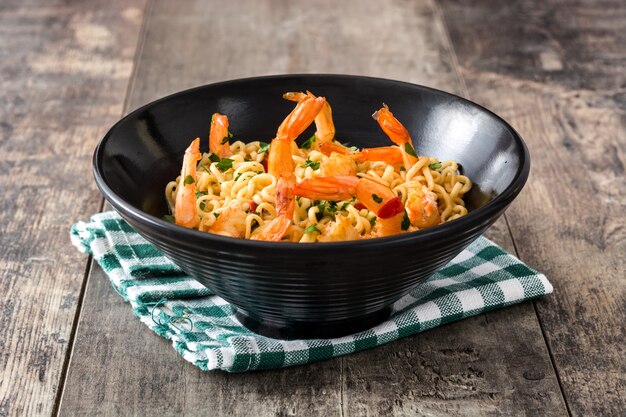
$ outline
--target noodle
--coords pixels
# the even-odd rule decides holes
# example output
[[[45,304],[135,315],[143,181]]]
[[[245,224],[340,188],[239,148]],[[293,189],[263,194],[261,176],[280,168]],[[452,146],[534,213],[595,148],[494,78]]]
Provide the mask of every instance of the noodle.
[[[236,141],[230,144],[232,167],[223,170],[205,153],[198,164],[196,186],[196,206],[200,221],[197,227],[199,231],[209,231],[223,212],[231,207],[245,213],[245,216],[231,225],[241,230],[241,235],[249,239],[257,228],[274,219],[278,214],[275,206],[276,180],[272,175],[266,173],[263,164],[266,152],[261,153],[261,142],[246,143]],[[440,215],[440,223],[456,219],[468,213],[462,197],[470,190],[472,183],[467,177],[459,174],[457,162],[421,156],[407,171],[379,161],[357,163],[357,175],[362,178],[368,178],[392,189],[405,205],[412,190],[425,189],[436,201]],[[338,201],[316,201],[297,196],[292,223],[283,239],[294,242],[310,242],[374,237],[379,229],[375,213],[363,208],[359,209],[354,205],[359,202],[354,199]],[[296,166],[295,173],[296,181],[322,176],[319,166],[329,158],[317,150],[300,149],[292,157]],[[165,186],[165,195],[170,209],[173,213],[180,177]],[[338,225],[346,217],[354,230],[355,236],[333,234],[333,227]],[[417,226],[410,225],[406,231],[420,230]],[[313,227],[320,233],[308,233]]]

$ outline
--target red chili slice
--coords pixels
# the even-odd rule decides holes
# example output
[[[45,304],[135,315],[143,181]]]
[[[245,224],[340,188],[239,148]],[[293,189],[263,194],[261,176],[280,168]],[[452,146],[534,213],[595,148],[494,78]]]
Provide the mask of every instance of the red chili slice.
[[[249,208],[250,212],[256,212],[257,206],[257,204],[253,201],[249,203]]]
[[[359,202],[358,201],[355,205],[354,203],[354,208],[360,211],[360,210],[365,209],[366,209],[366,206]]]
[[[377,214],[378,217],[382,219],[387,219],[393,217],[398,214],[402,212],[404,208],[401,201],[399,197],[395,197],[384,205],[380,209]]]
[[[264,167],[264,172],[267,173],[268,171],[268,165],[267,158],[266,158],[262,161],[263,169]]]

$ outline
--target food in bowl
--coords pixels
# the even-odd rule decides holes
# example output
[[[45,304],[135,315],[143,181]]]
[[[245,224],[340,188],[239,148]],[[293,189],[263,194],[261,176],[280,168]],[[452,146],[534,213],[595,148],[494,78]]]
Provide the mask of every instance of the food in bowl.
[[[385,105],[372,115],[395,146],[359,149],[341,144],[336,138],[331,108],[325,98],[308,93],[287,93],[282,97],[298,103],[279,127],[275,138],[270,143],[233,141],[227,116],[216,113],[212,115],[209,139],[210,153],[201,154],[199,137],[186,149],[180,176],[166,185],[165,194],[171,213],[165,217],[181,226],[230,237],[269,241],[322,242],[366,239],[393,235],[428,228],[463,216],[468,213],[463,197],[472,187],[471,179],[461,174],[455,161],[440,161],[436,158],[417,155],[409,133]],[[294,141],[314,121],[316,133],[298,148]]]

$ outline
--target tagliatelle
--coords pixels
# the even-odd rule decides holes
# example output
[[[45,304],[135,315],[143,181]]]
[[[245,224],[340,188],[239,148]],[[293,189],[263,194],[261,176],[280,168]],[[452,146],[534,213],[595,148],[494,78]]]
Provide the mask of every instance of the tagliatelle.
[[[228,117],[216,113],[212,116],[209,141],[211,153],[200,154],[200,139],[195,139],[185,152],[181,176],[166,185],[165,195],[177,225],[231,237],[271,241],[316,242],[363,239],[414,231],[464,216],[467,212],[463,198],[472,186],[471,180],[460,174],[457,163],[416,154],[409,133],[385,105],[372,115],[396,146],[363,149],[349,148],[336,141],[331,109],[326,99],[307,93],[286,93],[284,97],[298,103],[279,127],[276,136],[271,143],[238,141],[231,143]],[[299,148],[294,141],[315,120],[316,134]]]

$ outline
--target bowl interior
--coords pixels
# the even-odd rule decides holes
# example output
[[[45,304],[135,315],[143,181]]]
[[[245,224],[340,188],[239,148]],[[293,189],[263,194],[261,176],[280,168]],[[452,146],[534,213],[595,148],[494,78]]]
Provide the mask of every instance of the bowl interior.
[[[463,172],[475,183],[466,200],[470,211],[482,206],[503,192],[512,182],[523,166],[524,151],[522,143],[511,128],[497,116],[474,104],[458,97],[432,89],[394,81],[362,77],[319,75],[295,75],[240,80],[204,86],[170,96],[138,109],[113,127],[99,146],[97,163],[104,182],[124,200],[140,210],[160,218],[168,211],[163,194],[166,183],[178,176],[184,150],[194,138],[201,137],[201,151],[208,151],[208,137],[211,114],[217,112],[228,115],[235,139],[247,142],[255,140],[271,141],[278,126],[293,107],[293,103],[280,98],[284,92],[311,90],[315,95],[325,96],[332,106],[338,141],[359,147],[387,146],[392,144],[370,115],[385,103],[410,132],[418,154],[434,156],[442,160],[454,160],[460,163]],[[299,144],[315,132],[312,125],[299,139]]]

